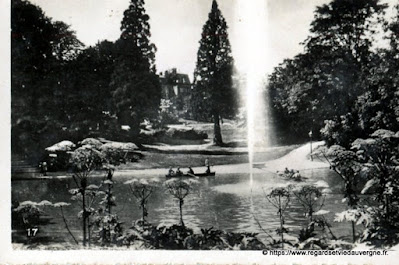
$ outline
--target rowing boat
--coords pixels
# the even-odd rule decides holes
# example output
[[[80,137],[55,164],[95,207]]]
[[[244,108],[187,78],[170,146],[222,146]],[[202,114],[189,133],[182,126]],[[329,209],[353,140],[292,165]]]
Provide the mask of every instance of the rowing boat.
[[[192,173],[179,174],[175,174],[171,175],[170,174],[164,175],[168,178],[185,177],[202,177],[215,176],[216,172],[206,172],[202,173],[196,173],[192,174]]]

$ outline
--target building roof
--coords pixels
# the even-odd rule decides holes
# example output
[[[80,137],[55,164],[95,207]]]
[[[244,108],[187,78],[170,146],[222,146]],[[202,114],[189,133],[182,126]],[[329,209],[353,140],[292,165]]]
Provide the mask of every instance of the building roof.
[[[188,74],[178,73],[175,67],[170,70],[167,70],[162,76],[162,72],[160,78],[162,84],[166,84],[167,83],[169,78],[175,82],[174,84],[179,84],[190,85],[191,83]]]

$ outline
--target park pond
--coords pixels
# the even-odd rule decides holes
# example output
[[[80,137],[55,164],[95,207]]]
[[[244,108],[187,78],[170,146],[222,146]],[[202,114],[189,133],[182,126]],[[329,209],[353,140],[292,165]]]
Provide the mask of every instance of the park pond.
[[[324,215],[332,225],[332,230],[338,238],[350,240],[350,223],[334,223],[335,213],[345,210],[347,204],[343,200],[341,178],[328,168],[316,169],[301,170],[301,175],[306,178],[302,182],[297,182],[285,179],[273,172],[269,171],[254,173],[252,191],[250,187],[250,175],[246,173],[228,173],[218,174],[214,177],[200,178],[199,183],[194,192],[186,197],[183,207],[183,217],[185,225],[198,232],[202,228],[208,228],[212,227],[230,232],[250,232],[259,233],[258,237],[262,240],[268,238],[262,229],[276,237],[275,231],[279,226],[279,219],[276,209],[265,199],[265,194],[270,188],[290,184],[298,185],[307,184],[312,184],[328,188],[323,210],[330,211]],[[80,207],[79,201],[70,201],[71,195],[68,191],[76,186],[71,176],[62,178],[35,179],[25,180],[12,180],[12,202],[20,202],[28,200],[38,202],[45,200],[52,202],[67,202],[72,204],[64,208],[64,213],[72,233],[80,240],[81,232],[81,220],[77,218]],[[179,214],[178,203],[165,189],[161,184],[166,181],[165,175],[151,175],[159,180],[159,186],[148,200],[148,214],[147,221],[155,225],[171,225],[179,223]],[[137,202],[124,182],[133,178],[150,177],[150,176],[137,174],[137,170],[130,175],[128,171],[123,174],[115,177],[114,193],[117,205],[113,209],[123,223],[125,229],[129,228],[133,221],[141,218],[141,211]],[[45,244],[69,243],[73,245],[73,240],[67,232],[58,208],[44,207],[44,221],[38,226],[39,230],[34,241]],[[301,227],[307,223],[303,208],[293,197],[286,212],[285,225],[291,234],[297,236]],[[28,242],[25,230],[13,228],[13,242],[25,244]],[[100,185],[102,177],[90,177],[89,184]]]

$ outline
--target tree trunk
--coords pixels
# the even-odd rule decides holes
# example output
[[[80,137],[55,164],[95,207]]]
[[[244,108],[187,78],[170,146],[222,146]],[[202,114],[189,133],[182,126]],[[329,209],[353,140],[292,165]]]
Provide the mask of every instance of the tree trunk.
[[[145,203],[144,200],[141,204],[142,208],[142,224],[144,228],[145,218],[145,211],[146,211],[145,207]]]
[[[356,222],[352,221],[352,228],[353,238],[353,242],[354,244],[356,240],[355,229],[355,223]]]
[[[91,236],[91,229],[90,218],[87,218],[88,229],[87,227],[88,231],[88,245],[90,248]]]
[[[223,143],[222,139],[220,123],[220,119],[219,114],[215,114],[213,115],[214,119],[214,137],[213,141],[215,145],[221,146]]]
[[[111,214],[111,201],[112,197],[111,192],[112,187],[111,189],[111,184],[108,184],[108,188],[107,201],[107,207],[106,207],[108,211],[109,214]]]
[[[130,119],[129,121],[130,131],[130,135],[136,142],[138,139],[138,137],[140,133],[140,127],[141,119],[135,113],[131,113]]]
[[[83,222],[83,246],[86,246],[86,212],[85,195],[85,190],[83,187],[82,192],[82,204],[83,212],[82,216]]]
[[[280,212],[280,224],[281,240],[281,248],[284,249],[284,243],[283,228],[283,223],[281,209]]]
[[[182,210],[183,200],[179,200],[180,217],[180,225],[183,226],[184,226],[183,217]]]
[[[385,199],[386,213],[386,220],[389,224],[390,220],[390,211],[389,207],[390,203],[389,204],[389,199],[388,195],[385,195]]]
[[[283,228],[283,218],[282,214],[281,199],[279,195],[279,208],[280,224],[281,240],[281,248],[284,249],[284,243]]]

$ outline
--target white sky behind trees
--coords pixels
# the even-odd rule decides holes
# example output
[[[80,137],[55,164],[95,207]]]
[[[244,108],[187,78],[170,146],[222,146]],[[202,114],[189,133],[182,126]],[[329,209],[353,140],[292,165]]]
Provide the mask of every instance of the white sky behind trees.
[[[175,66],[181,73],[187,73],[192,78],[195,65],[202,29],[211,8],[212,0],[145,0],[145,8],[150,18],[151,34],[151,41],[157,46],[156,63],[158,72],[162,72]],[[120,35],[120,25],[124,10],[129,6],[129,0],[29,0],[35,4],[40,6],[47,15],[55,20],[59,20],[69,24],[76,33],[78,39],[88,46],[93,45],[102,40],[115,41]],[[272,69],[286,58],[290,58],[303,51],[302,46],[298,44],[306,39],[316,6],[331,2],[327,0],[268,0],[268,31],[269,55],[266,72],[270,73]],[[229,37],[234,55],[235,48],[240,40],[240,34],[235,31],[240,18],[236,14],[237,0],[218,0],[219,7],[229,26]],[[389,0],[391,9],[393,0]]]

